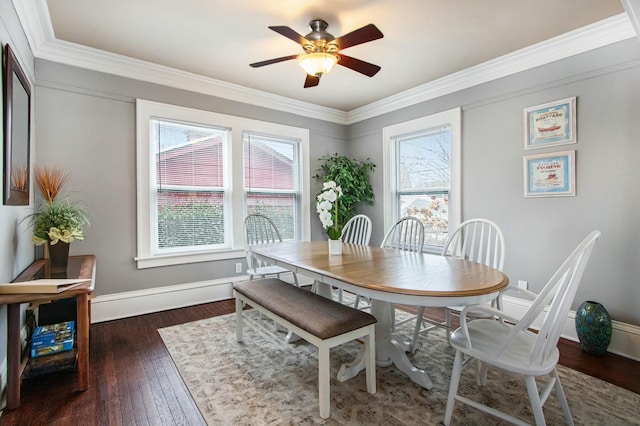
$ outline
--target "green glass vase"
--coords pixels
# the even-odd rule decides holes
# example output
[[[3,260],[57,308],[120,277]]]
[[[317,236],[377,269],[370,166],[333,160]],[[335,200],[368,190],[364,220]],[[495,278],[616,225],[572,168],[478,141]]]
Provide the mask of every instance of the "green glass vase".
[[[612,327],[611,318],[608,312],[602,304],[592,301],[586,301],[581,304],[576,312],[575,325],[581,348],[586,352],[596,355],[601,355],[606,352],[611,340],[612,332]]]

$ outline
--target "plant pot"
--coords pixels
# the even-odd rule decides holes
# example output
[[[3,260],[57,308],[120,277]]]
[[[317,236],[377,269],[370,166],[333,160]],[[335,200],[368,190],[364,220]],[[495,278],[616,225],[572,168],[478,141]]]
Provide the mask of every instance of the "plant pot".
[[[68,263],[69,254],[69,250],[70,244],[60,241],[55,244],[47,243],[47,247],[49,254],[49,260],[51,267],[51,272],[54,273],[66,272]]]
[[[611,317],[603,305],[597,302],[591,301],[586,301],[581,304],[576,312],[575,325],[581,348],[586,352],[596,355],[601,355],[605,353],[611,341],[612,329]]]
[[[340,240],[333,240],[329,239],[328,242],[329,251],[329,255],[342,255],[342,241]]]

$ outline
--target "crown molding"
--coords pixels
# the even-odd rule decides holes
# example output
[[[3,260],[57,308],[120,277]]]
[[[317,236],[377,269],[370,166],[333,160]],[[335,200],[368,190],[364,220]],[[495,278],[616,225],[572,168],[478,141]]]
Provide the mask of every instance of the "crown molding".
[[[348,125],[510,75],[636,36],[634,27],[625,13],[598,22],[450,75],[416,87],[347,112],[308,103],[214,79],[56,39],[52,28],[46,0],[23,1],[14,0],[14,6],[35,57],[87,69],[191,91],[316,119]]]
[[[353,123],[423,102],[526,70],[634,37],[636,33],[625,13],[615,16],[522,49],[492,60],[480,64],[405,91],[348,112],[348,122]]]
[[[620,0],[628,16],[630,21],[633,26],[638,37],[640,40],[640,0]]]
[[[195,92],[316,119],[344,124],[348,124],[346,120],[346,112],[284,97],[160,65],[65,41],[56,39],[53,30],[46,0],[23,1],[14,0],[14,6],[35,57],[91,70]]]

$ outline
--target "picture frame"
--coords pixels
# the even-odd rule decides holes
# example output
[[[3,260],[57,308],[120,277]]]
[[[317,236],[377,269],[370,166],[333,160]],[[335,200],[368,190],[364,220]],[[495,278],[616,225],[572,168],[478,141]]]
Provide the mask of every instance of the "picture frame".
[[[25,206],[30,204],[30,142],[31,86],[12,49],[7,44],[4,50],[3,84],[4,132],[4,165],[3,182],[4,194],[3,199],[5,205],[14,205]]]
[[[575,196],[576,192],[575,177],[575,150],[564,151],[525,156],[523,158],[524,188],[524,197],[530,197]]]
[[[567,144],[572,144],[577,142],[576,128],[576,97],[564,99],[530,107],[524,109],[524,149],[527,150]]]

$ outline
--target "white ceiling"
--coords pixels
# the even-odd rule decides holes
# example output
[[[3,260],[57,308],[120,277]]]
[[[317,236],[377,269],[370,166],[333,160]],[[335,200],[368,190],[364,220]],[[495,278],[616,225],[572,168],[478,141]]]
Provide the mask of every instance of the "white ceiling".
[[[403,92],[439,81],[455,73],[495,62],[497,58],[513,57],[516,52],[623,13],[624,9],[619,0],[398,0],[392,2],[385,0],[235,0],[37,0],[42,30],[26,24],[27,36],[33,45],[37,31],[50,32],[49,42],[62,42],[77,49],[79,45],[136,59],[228,83],[343,112],[353,111],[382,101]],[[249,63],[302,52],[299,45],[267,28],[272,25],[288,26],[302,35],[309,33],[308,21],[318,16],[329,23],[328,31],[337,37],[373,22],[384,33],[384,38],[346,49],[345,54],[382,66],[382,71],[370,78],[340,66],[322,79],[318,87],[303,89],[304,73],[294,60],[257,68],[249,68]],[[17,10],[24,26],[24,11]]]

